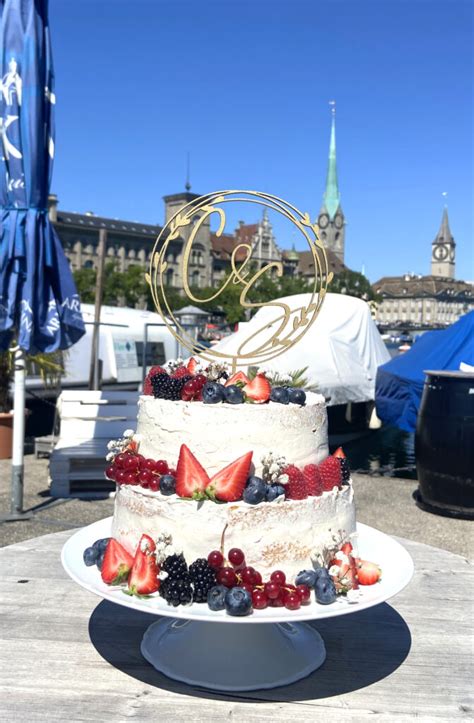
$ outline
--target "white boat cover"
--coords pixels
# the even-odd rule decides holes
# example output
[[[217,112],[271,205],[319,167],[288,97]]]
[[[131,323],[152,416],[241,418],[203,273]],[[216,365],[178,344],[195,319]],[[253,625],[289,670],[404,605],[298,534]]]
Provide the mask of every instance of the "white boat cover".
[[[390,356],[372,318],[368,304],[363,300],[345,295],[327,293],[318,318],[300,341],[276,358],[261,365],[265,369],[288,373],[307,366],[307,378],[328,400],[328,405],[333,405],[373,400],[375,395],[375,379],[378,366],[388,361]],[[281,315],[281,309],[267,306],[261,308],[249,322],[239,324],[239,330],[213,346],[215,350],[234,353],[245,339],[264,325]],[[309,293],[278,299],[293,309],[309,305],[311,297]]]

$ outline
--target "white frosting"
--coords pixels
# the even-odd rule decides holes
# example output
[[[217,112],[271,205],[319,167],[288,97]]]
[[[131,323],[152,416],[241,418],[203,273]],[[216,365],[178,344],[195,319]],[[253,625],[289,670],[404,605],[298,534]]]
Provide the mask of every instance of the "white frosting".
[[[285,405],[271,402],[264,404],[242,404],[234,405],[226,403],[212,404],[156,399],[150,396],[140,396],[139,403],[137,433],[140,439],[140,453],[154,459],[165,459],[173,468],[177,463],[181,446],[184,442],[211,476],[242,455],[252,450],[255,473],[259,474],[262,468],[261,459],[271,451],[301,468],[310,463],[320,463],[328,454],[327,414],[323,396],[307,392],[306,405],[302,407],[293,404]]]
[[[174,496],[167,497],[142,488],[124,485],[117,491],[112,533],[130,552],[134,552],[142,534],[146,533],[155,539],[163,532],[173,537],[173,545],[181,549],[188,563],[200,557],[207,557],[210,551],[220,548],[223,543],[225,553],[233,547],[241,548],[245,554],[247,563],[265,574],[277,569],[283,569],[290,581],[300,570],[312,567],[312,560],[325,548],[331,548],[354,533],[356,525],[352,486],[348,485],[316,497],[310,497],[305,500],[286,500],[282,497],[270,503],[264,502],[254,506],[242,502],[219,504],[209,501],[199,503]]]

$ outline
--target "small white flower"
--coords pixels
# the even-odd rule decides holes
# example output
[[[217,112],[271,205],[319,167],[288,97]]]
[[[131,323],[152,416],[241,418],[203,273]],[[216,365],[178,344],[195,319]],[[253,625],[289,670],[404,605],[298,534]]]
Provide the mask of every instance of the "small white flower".
[[[123,432],[123,436],[125,439],[129,439],[133,437],[135,432],[131,429],[128,429]]]
[[[289,476],[286,474],[284,474],[279,476],[278,479],[278,483],[284,486],[285,485],[289,482]]]
[[[106,461],[112,461],[114,459],[115,455],[113,452],[109,452],[106,456]]]
[[[169,575],[166,571],[162,570],[161,569],[157,576],[160,581],[162,581],[166,580],[169,576]]]
[[[278,474],[280,471],[280,465],[279,465],[275,462],[274,462],[270,465],[269,470],[269,471],[271,475]]]
[[[346,564],[350,561],[349,560],[346,554],[341,551],[339,551],[335,554],[334,558]]]
[[[338,576],[340,567],[336,565],[334,565],[330,567],[328,571],[330,576]]]
[[[117,444],[116,440],[110,440],[107,444],[107,449],[110,450],[114,449],[115,448]]]

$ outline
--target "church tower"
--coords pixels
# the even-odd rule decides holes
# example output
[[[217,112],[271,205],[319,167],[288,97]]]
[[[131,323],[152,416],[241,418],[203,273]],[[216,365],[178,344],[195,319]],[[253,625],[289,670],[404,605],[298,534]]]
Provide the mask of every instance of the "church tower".
[[[443,212],[440,228],[437,235],[432,243],[431,274],[435,276],[447,278],[454,278],[455,266],[455,242],[450,230],[449,225],[447,206],[445,206]]]
[[[335,113],[334,103],[332,106],[332,120],[329,153],[328,167],[325,191],[323,197],[323,202],[318,219],[318,224],[320,231],[319,235],[323,244],[334,252],[343,263],[344,261],[345,221],[345,217],[340,204],[340,197],[337,177],[336,154]]]

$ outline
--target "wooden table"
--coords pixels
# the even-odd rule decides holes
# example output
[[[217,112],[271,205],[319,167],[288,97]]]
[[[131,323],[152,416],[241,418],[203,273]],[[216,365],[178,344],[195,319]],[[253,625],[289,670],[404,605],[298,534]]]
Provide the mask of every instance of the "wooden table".
[[[236,721],[305,720],[342,721],[438,721],[473,720],[472,693],[472,619],[474,590],[472,564],[456,554],[406,540],[400,540],[415,560],[415,577],[409,586],[389,603],[347,616],[320,621],[317,626],[325,641],[328,656],[324,666],[306,679],[284,688],[245,694],[214,693],[177,683],[158,673],[143,660],[139,645],[145,629],[155,618],[98,599],[74,583],[61,568],[60,551],[71,531],[39,537],[0,549],[1,578],[0,587],[0,720],[29,722],[121,721]]]

